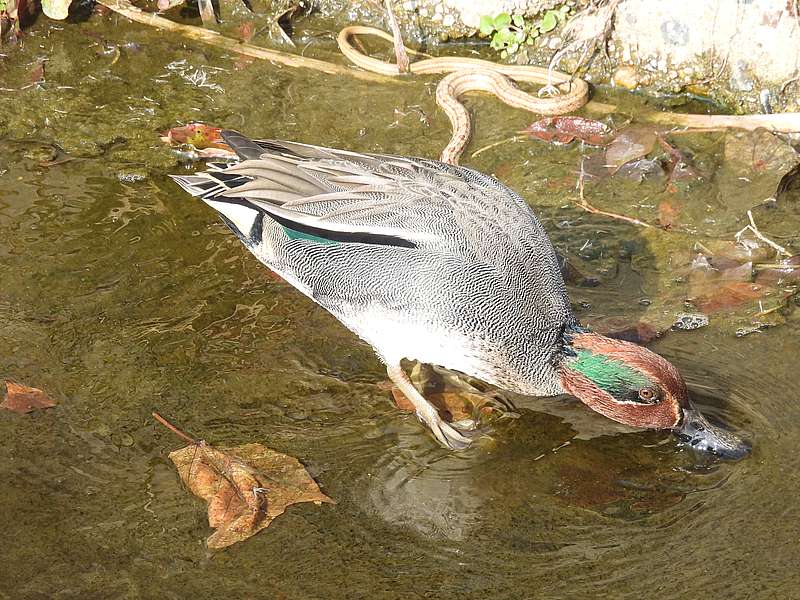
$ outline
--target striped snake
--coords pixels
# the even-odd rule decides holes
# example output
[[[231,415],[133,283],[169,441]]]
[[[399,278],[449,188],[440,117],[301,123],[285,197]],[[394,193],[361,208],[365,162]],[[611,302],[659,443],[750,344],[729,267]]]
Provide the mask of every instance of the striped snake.
[[[541,67],[505,65],[479,59],[452,57],[438,57],[419,60],[411,63],[409,69],[412,74],[429,74],[448,73],[437,86],[436,101],[450,119],[453,133],[440,158],[442,162],[456,165],[471,136],[471,124],[468,112],[458,99],[462,94],[472,91],[483,91],[491,93],[510,106],[547,116],[561,115],[578,109],[588,102],[588,84],[583,80],[556,71],[551,74],[551,80],[561,88],[561,94],[553,97],[538,97],[524,92],[515,85],[514,81],[535,83],[544,85],[548,83],[548,70]],[[400,75],[397,65],[370,57],[356,49],[350,42],[351,37],[358,35],[373,35],[392,42],[393,38],[390,34],[375,28],[363,26],[348,26],[340,31],[337,40],[341,52],[354,64],[366,70],[390,76]],[[408,54],[420,56],[419,52],[406,48]]]

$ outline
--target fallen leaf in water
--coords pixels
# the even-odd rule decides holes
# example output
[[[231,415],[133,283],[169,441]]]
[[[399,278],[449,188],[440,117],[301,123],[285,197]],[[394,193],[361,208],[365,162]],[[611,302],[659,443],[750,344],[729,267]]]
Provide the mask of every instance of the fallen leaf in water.
[[[681,210],[667,200],[662,200],[658,206],[658,221],[660,226],[665,229],[671,229],[677,222],[677,218]]]
[[[522,132],[534,138],[553,143],[565,144],[577,139],[589,145],[602,146],[609,144],[612,139],[612,130],[604,123],[586,118],[573,116],[559,116],[555,117],[546,117],[535,122]]]
[[[46,393],[39,389],[25,386],[6,380],[6,396],[4,400],[0,405],[1,408],[22,414],[25,414],[37,409],[53,408],[56,404]]]
[[[641,158],[630,161],[620,166],[614,175],[620,177],[641,183],[643,181],[662,177],[664,174],[660,161],[652,159]]]
[[[492,412],[493,408],[489,404],[491,399],[480,394],[461,391],[457,392],[444,391],[440,392],[426,393],[425,398],[434,405],[442,418],[449,423],[475,419],[478,413],[485,414]],[[411,402],[400,389],[393,385],[390,389],[394,401],[399,409],[409,412],[416,410]]]
[[[758,173],[772,172],[776,174],[785,173],[794,167],[797,163],[797,155],[790,145],[772,133],[764,129],[753,131],[731,130],[726,131],[724,151],[724,156],[727,164],[737,176],[745,176],[750,177]]]
[[[763,288],[750,282],[734,281],[716,284],[708,293],[692,298],[691,302],[700,309],[706,313],[712,313],[735,308],[745,303],[753,301],[762,297],[763,293]]]
[[[632,321],[623,317],[612,316],[598,318],[591,323],[592,329],[597,332],[608,337],[643,345],[648,344],[661,336],[664,330],[657,328],[654,324],[643,321]]]
[[[29,80],[31,84],[36,84],[44,82],[45,78],[45,60],[39,60],[36,64],[29,72]]]
[[[645,156],[653,150],[656,142],[656,135],[655,131],[649,128],[639,127],[630,127],[618,133],[614,139],[606,149],[605,158],[605,164],[614,171],[618,170],[621,166],[628,162]]]
[[[774,264],[761,268],[756,275],[755,282],[760,285],[777,286],[800,284],[800,255],[796,255]]]
[[[184,126],[173,127],[162,135],[161,140],[172,145],[190,144],[199,150],[210,148],[216,148],[231,151],[229,146],[225,144],[220,136],[221,128],[214,127],[201,123],[191,123]]]
[[[214,448],[201,441],[170,453],[169,457],[176,466],[182,480],[192,493],[208,502],[208,524],[217,531],[207,539],[208,548],[223,548],[248,538],[265,528],[291,504],[303,502],[336,503],[321,492],[317,484],[297,459],[256,443],[227,448]]]

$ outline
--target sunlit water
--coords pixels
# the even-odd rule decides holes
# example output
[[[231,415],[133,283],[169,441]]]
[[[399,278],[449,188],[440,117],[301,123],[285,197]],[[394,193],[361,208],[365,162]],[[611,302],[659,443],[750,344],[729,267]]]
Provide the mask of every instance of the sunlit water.
[[[710,328],[672,333],[652,346],[683,371],[703,411],[750,436],[754,455],[734,465],[698,457],[676,445],[669,433],[626,431],[570,400],[514,399],[519,417],[494,421],[492,436],[461,455],[448,453],[408,414],[396,410],[383,386],[385,373],[372,351],[289,285],[273,279],[203,205],[190,200],[165,175],[185,171],[157,134],[180,122],[202,120],[248,133],[369,151],[436,157],[450,129],[433,102],[434,80],[378,85],[242,61],[204,48],[186,47],[142,28],[98,19],[58,30],[41,23],[0,65],[3,88],[26,87],[34,61],[48,57],[46,83],[0,95],[0,375],[44,389],[60,403],[56,409],[24,416],[0,411],[0,532],[0,598],[799,598],[800,486],[796,470],[800,415],[796,396],[798,323],[792,315],[770,330],[739,339],[732,334],[746,311],[712,319]],[[577,312],[586,323],[610,315],[663,322],[680,310],[668,257],[691,248],[693,231],[726,240],[741,226],[742,211],[772,193],[776,172],[744,182],[726,170],[716,135],[688,139],[710,177],[679,195],[688,215],[684,232],[650,232],[583,213],[574,206],[579,147],[556,148],[532,142],[505,144],[464,163],[500,176],[533,204],[559,249],[601,285],[571,288]],[[266,531],[225,551],[209,553],[204,505],[185,491],[166,455],[182,443],[149,417],[154,410],[212,444],[262,443],[299,458],[337,505],[292,507]],[[613,180],[586,192],[609,208],[651,219],[664,185]],[[485,97],[470,101],[478,116],[474,149],[510,136],[532,120]],[[795,232],[800,221],[791,209],[771,221]],[[48,167],[53,142],[75,159]],[[101,41],[118,42],[129,41],[116,63]],[[328,40],[319,37],[320,54],[335,59]],[[626,99],[625,112],[634,115],[641,105]],[[191,74],[206,71],[204,87]]]

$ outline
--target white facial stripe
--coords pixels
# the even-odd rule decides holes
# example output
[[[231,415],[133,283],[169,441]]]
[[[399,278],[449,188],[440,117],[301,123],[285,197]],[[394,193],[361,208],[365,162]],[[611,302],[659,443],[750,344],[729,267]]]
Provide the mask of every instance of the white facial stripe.
[[[203,199],[206,203],[230,220],[244,235],[249,235],[252,229],[258,215],[258,211],[240,204],[218,201],[211,199]]]

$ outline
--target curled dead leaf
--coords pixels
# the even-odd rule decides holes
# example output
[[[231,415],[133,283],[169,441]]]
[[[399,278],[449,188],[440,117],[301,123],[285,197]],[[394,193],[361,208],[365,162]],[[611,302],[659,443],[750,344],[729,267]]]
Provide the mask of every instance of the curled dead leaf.
[[[43,391],[39,389],[25,386],[7,380],[5,381],[6,391],[6,395],[4,401],[0,404],[0,408],[23,414],[31,412],[37,409],[43,409],[55,407],[56,403]]]

